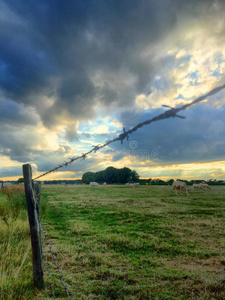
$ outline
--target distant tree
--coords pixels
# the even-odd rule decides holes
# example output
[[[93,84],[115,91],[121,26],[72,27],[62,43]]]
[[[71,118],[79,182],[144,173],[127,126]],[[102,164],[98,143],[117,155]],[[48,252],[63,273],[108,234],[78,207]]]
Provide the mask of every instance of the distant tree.
[[[82,182],[88,184],[92,181],[95,181],[95,173],[93,172],[87,172],[83,174],[82,178]]]
[[[167,183],[170,185],[172,185],[174,181],[174,179],[170,179],[170,181],[169,179]]]
[[[130,181],[137,182],[139,179],[139,175],[135,170],[131,171],[132,170],[126,167],[119,169],[118,169],[111,166],[105,169],[105,170],[94,173],[95,172],[87,172],[83,174],[82,178],[82,182],[88,184],[92,181],[97,181],[95,182],[101,183],[106,182],[110,184],[119,183],[126,183]]]
[[[135,182],[137,182],[138,181],[140,176],[139,175],[135,170],[132,170],[131,173],[131,180]]]
[[[173,183],[174,181],[174,179],[169,179],[168,181],[169,183]]]
[[[19,183],[17,184],[22,183],[24,182],[24,178],[19,178],[17,182]]]
[[[105,181],[108,183],[117,183],[117,169],[111,166],[109,167],[105,170]]]
[[[123,168],[118,170],[117,173],[117,182],[120,183],[126,183],[132,180],[132,172],[129,168],[125,167]]]
[[[98,171],[100,172],[96,172],[94,177],[96,182],[101,183],[105,182],[105,171]]]

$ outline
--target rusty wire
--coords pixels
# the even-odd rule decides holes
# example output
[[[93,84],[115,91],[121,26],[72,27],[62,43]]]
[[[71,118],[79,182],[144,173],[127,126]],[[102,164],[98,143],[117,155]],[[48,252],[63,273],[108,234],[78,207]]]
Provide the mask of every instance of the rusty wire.
[[[201,96],[189,103],[177,108],[173,108],[169,106],[165,105],[162,106],[170,108],[163,113],[151,119],[145,121],[138,124],[127,132],[123,126],[123,133],[122,133],[117,137],[101,145],[93,146],[93,148],[89,151],[79,156],[70,158],[71,159],[67,161],[44,173],[33,179],[35,179],[35,180],[40,178],[57,170],[65,166],[67,167],[67,166],[71,164],[75,161],[81,159],[85,159],[89,154],[94,153],[114,142],[119,141],[123,144],[124,139],[129,139],[129,135],[141,128],[154,122],[162,120],[169,118],[173,118],[177,117],[182,119],[186,117],[182,116],[181,116],[177,114],[179,112],[188,108],[189,107],[194,105],[217,93],[223,89],[225,88],[225,84],[223,85],[215,88],[206,94]]]

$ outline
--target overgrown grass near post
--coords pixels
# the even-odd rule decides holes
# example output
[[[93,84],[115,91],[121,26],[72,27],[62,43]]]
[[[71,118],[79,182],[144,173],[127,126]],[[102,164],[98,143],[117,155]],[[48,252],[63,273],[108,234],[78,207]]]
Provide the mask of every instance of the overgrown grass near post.
[[[0,191],[0,299],[34,299],[35,293],[33,289],[32,264],[30,234],[27,216],[26,203],[24,192],[15,188],[10,190]],[[46,210],[47,204],[47,200],[43,198],[43,203],[42,214]]]

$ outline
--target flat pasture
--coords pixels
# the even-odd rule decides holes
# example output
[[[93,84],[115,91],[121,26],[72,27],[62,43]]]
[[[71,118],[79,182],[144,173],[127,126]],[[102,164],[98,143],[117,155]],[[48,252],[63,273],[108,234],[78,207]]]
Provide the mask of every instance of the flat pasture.
[[[53,186],[43,185],[41,196],[48,199],[48,208],[42,221],[62,271],[63,278],[73,299],[225,299],[225,186],[213,186],[211,190],[191,190],[190,196],[183,194],[176,196],[172,191],[171,186],[140,186],[136,188],[125,186],[109,185],[98,188],[89,188],[88,186],[74,185],[65,186],[61,185]],[[53,264],[49,250],[45,246],[44,251],[49,259],[56,296],[61,299],[67,298]],[[44,299],[44,291],[36,294],[36,299]],[[45,280],[49,286],[48,273]]]

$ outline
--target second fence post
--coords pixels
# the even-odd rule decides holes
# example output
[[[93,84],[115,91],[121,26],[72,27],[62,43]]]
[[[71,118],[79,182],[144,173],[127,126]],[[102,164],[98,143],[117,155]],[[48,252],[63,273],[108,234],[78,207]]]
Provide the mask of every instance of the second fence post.
[[[40,289],[44,287],[43,273],[42,254],[42,248],[40,236],[40,227],[37,209],[37,205],[35,195],[33,188],[32,179],[32,170],[30,164],[24,164],[23,167],[24,184],[27,206],[28,216],[30,228],[31,243],[32,249],[33,274],[34,287]]]

